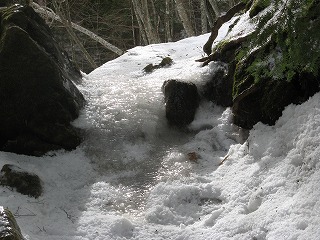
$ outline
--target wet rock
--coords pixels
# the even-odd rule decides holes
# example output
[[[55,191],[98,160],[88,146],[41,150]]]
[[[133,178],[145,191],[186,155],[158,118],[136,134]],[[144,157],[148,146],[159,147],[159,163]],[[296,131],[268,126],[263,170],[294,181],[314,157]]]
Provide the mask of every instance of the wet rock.
[[[252,74],[248,73],[248,68],[253,65],[257,58],[258,52],[245,60],[242,64],[238,64],[234,75],[233,98],[233,102],[232,110],[234,117],[234,123],[242,128],[251,129],[256,123],[261,122],[270,125],[274,125],[281,115],[286,106],[290,104],[300,104],[320,90],[319,83],[319,76],[316,76],[310,73],[300,72],[302,73],[296,73],[292,80],[288,81],[285,79],[274,79],[271,77],[266,77],[260,76],[259,82],[255,80]],[[272,49],[266,47],[259,50],[267,55]]]
[[[1,38],[0,51],[0,150],[38,156],[42,155],[51,150],[62,149],[70,150],[77,147],[81,141],[80,132],[69,123],[79,116],[79,111],[85,102],[83,97],[73,82],[81,82],[81,75],[55,41],[49,28],[41,17],[35,13],[31,7],[18,5],[14,5],[6,9],[0,9]]]
[[[200,91],[204,98],[217,104],[224,107],[228,107],[232,106],[233,102],[232,96],[233,76],[233,71],[229,68],[233,68],[233,64],[228,64],[230,65],[220,62],[219,62],[217,66],[214,66],[215,70],[210,80],[206,82]]]
[[[24,240],[23,236],[22,236],[20,228],[17,223],[13,215],[10,210],[0,206],[0,240]]]
[[[36,175],[31,173],[29,173],[16,166],[8,164],[5,164],[1,170],[0,181],[1,186],[6,186],[17,189],[16,190],[16,191],[22,194],[27,195],[31,197],[38,198],[42,193],[42,187],[40,178]]]
[[[182,127],[191,123],[194,119],[195,114],[197,109],[199,105],[199,97],[197,88],[195,84],[176,80],[168,80],[163,83],[162,89],[165,97],[166,111],[166,117],[168,121],[171,125]]]
[[[249,11],[250,18],[256,18],[257,23],[255,31],[238,36],[234,32],[230,38],[228,36],[217,44],[211,54],[211,46],[217,35],[217,28],[213,28],[212,33],[204,47],[205,52],[210,56],[198,60],[206,65],[211,62],[222,62],[228,65],[227,74],[220,70],[214,71],[213,78],[205,87],[204,96],[217,104],[225,106],[232,106],[234,124],[250,130],[257,122],[273,125],[281,115],[285,107],[290,104],[300,104],[320,90],[320,70],[319,63],[320,55],[318,51],[305,51],[311,46],[319,46],[319,28],[320,24],[318,10],[320,6],[319,1],[312,1],[308,4],[295,5],[292,1],[275,22],[273,16],[278,9],[271,7],[266,15],[257,15],[270,6],[270,1],[256,0],[247,2],[246,11]],[[278,23],[287,18],[292,18],[289,25],[279,27]],[[302,14],[292,15],[292,12],[299,12],[303,9]],[[226,95],[226,100],[220,97]],[[223,79],[226,74],[229,78]],[[268,25],[268,28],[261,27]]]

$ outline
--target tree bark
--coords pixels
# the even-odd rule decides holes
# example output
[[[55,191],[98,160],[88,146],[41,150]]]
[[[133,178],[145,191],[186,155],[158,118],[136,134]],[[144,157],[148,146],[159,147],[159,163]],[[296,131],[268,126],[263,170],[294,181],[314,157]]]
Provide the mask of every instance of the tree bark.
[[[160,39],[156,30],[154,26],[152,26],[148,7],[148,3],[147,0],[132,0],[132,1],[138,22],[138,24],[140,20],[140,25],[141,29],[140,30],[144,31],[147,38],[147,44],[158,43],[160,42]]]
[[[165,0],[165,30],[166,38],[167,42],[171,42],[172,40],[171,23],[171,10],[170,6],[171,0]]]
[[[55,8],[56,12],[58,12],[58,14],[61,20],[61,22],[64,26],[71,38],[78,46],[85,57],[90,64],[93,69],[97,68],[98,67],[95,62],[94,60],[85,48],[81,42],[78,37],[74,32],[72,28],[71,19],[70,21],[70,16],[68,16],[66,17],[62,12],[56,1],[53,1],[53,4]],[[68,10],[67,8],[67,12],[70,13]]]
[[[226,43],[223,48],[213,52],[213,53],[206,57],[196,60],[198,62],[203,62],[203,65],[201,66],[205,66],[209,64],[210,62],[215,61],[221,61],[221,59],[225,58],[226,52],[227,52],[234,48],[239,46],[244,42],[250,37],[250,34],[248,35],[234,39],[233,40]]]
[[[183,0],[175,0],[176,6],[177,11],[182,23],[188,37],[194,36],[195,34],[194,28],[193,28],[191,20],[188,15],[185,7],[184,4]]]
[[[208,29],[207,12],[208,12],[206,6],[206,0],[200,0],[200,4],[201,18],[201,30],[202,34],[207,33]]]
[[[221,13],[220,11],[217,3],[216,0],[209,0],[211,6],[216,16],[217,19],[221,14]]]

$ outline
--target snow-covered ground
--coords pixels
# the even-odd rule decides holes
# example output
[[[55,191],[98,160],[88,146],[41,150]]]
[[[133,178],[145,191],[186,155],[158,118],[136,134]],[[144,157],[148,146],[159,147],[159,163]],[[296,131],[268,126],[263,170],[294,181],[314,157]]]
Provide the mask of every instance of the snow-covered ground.
[[[72,152],[57,151],[39,158],[0,152],[0,167],[7,163],[15,164],[27,171],[37,174],[43,180],[44,194],[36,200],[1,186],[0,205],[7,207],[14,213],[26,239],[31,240],[83,240],[134,239],[138,240],[161,239],[189,240],[216,239],[272,239],[276,240],[299,239],[319,239],[320,233],[320,93],[301,106],[289,105],[274,127],[259,123],[248,133],[231,124],[232,115],[230,109],[225,109],[206,102],[202,102],[189,132],[182,132],[168,127],[166,122],[161,87],[164,81],[170,79],[180,79],[193,82],[199,86],[210,77],[214,63],[202,68],[194,61],[202,55],[202,47],[209,35],[203,35],[182,40],[175,43],[160,44],[133,48],[122,56],[102,66],[86,76],[80,88],[88,102],[80,117],[73,124],[84,129],[85,139],[82,145]],[[149,63],[158,64],[168,55],[175,62],[171,67],[158,69],[148,75],[141,70]],[[238,29],[250,29],[244,16],[238,23]],[[227,24],[222,27],[219,38],[224,37],[228,28]],[[199,158],[195,161],[189,160],[188,153],[193,153]],[[244,140],[245,134],[249,134],[248,140]]]

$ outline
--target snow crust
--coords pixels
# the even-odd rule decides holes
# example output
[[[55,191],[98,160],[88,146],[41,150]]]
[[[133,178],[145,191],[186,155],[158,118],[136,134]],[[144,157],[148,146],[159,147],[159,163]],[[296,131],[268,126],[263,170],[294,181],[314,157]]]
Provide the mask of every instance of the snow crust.
[[[274,127],[257,123],[249,133],[231,124],[232,117],[231,110],[222,108],[207,102],[202,103],[187,133],[168,128],[165,117],[161,87],[165,80],[174,78],[193,82],[200,86],[209,77],[215,66],[214,62],[203,68],[193,60],[201,57],[203,44],[208,39],[207,35],[185,39],[175,43],[160,44],[133,48],[122,56],[105,64],[85,77],[80,88],[88,102],[80,117],[73,124],[85,130],[85,142],[73,152],[56,151],[39,158],[0,152],[1,166],[7,163],[16,164],[26,171],[36,173],[43,180],[44,194],[36,200],[1,186],[0,204],[10,209],[14,214],[25,238],[29,240],[51,240],[162,239],[188,240],[198,239],[320,239],[320,192],[319,188],[320,176],[320,93],[316,95],[300,106],[289,105]],[[169,56],[175,61],[171,67],[156,70],[149,75],[141,71],[148,63],[158,64],[162,58]],[[231,22],[222,27],[219,40],[225,36]],[[243,28],[245,18],[234,27]],[[193,153],[197,159],[190,160],[187,153]]]

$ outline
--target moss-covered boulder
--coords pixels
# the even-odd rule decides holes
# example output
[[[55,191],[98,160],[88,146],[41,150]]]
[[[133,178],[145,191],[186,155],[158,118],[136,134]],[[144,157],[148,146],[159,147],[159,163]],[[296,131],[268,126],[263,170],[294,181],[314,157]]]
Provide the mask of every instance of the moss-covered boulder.
[[[234,77],[233,96],[234,102],[233,106],[234,122],[239,125],[246,128],[250,128],[259,121],[268,124],[273,125],[280,116],[285,107],[292,103],[299,104],[305,101],[311,96],[320,90],[320,78],[319,74],[320,70],[320,45],[319,43],[320,35],[317,30],[320,26],[320,16],[313,14],[316,11],[320,12],[320,3],[317,1],[310,1],[304,5],[297,4],[293,1],[289,1],[287,6],[282,9],[283,13],[278,21],[285,23],[287,20],[287,25],[274,22],[272,11],[262,16],[260,16],[256,33],[252,35],[247,44],[248,49],[238,49],[238,61]],[[254,1],[250,11],[253,11],[257,4],[262,4],[264,9],[269,1]],[[254,51],[251,50],[255,47]]]
[[[320,26],[320,1],[312,0],[300,3],[290,0],[284,6],[281,1],[255,0],[248,3],[248,11],[252,22],[256,25],[254,31],[245,36],[237,37],[237,33],[230,34],[232,37],[224,41],[215,48],[210,56],[204,59],[206,64],[211,61],[223,62],[233,67],[228,67],[228,74],[233,76],[232,83],[226,79],[225,85],[232,86],[232,109],[234,116],[234,123],[242,127],[249,129],[258,122],[273,125],[280,116],[285,107],[291,103],[300,104],[320,90],[320,34],[318,30]],[[215,86],[212,94],[217,91],[216,95],[222,95],[226,90]],[[217,103],[217,99],[212,99]]]
[[[84,104],[84,98],[73,82],[81,82],[81,72],[76,69],[67,56],[59,47],[52,35],[50,30],[43,20],[30,6],[15,5],[8,8],[0,10],[0,132],[0,150],[39,156],[49,151],[63,148],[69,150],[73,149],[81,143],[80,132],[69,123],[78,117],[79,111]]]
[[[20,228],[17,223],[13,215],[9,209],[5,208],[2,206],[0,206],[0,240],[24,240],[23,236],[22,236]]]

